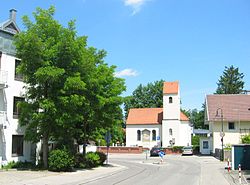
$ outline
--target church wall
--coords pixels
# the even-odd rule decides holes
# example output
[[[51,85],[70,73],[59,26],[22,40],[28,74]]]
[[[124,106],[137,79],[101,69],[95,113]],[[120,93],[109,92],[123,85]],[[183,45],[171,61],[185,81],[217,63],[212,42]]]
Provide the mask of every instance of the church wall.
[[[138,124],[136,125],[127,125],[126,128],[126,145],[127,147],[138,146],[142,146],[147,148],[151,148],[159,144],[161,145],[161,139],[162,138],[161,133],[161,125],[159,124],[145,125],[147,124],[142,125]],[[148,140],[144,141],[146,140],[143,141],[143,132],[144,130],[148,130],[150,133]],[[154,130],[156,131],[156,139],[154,142],[152,139],[152,131]],[[140,130],[141,132],[141,139],[139,142],[137,139],[137,131]],[[158,135],[159,137],[158,139],[157,137]],[[159,139],[160,139],[160,140],[156,140]]]

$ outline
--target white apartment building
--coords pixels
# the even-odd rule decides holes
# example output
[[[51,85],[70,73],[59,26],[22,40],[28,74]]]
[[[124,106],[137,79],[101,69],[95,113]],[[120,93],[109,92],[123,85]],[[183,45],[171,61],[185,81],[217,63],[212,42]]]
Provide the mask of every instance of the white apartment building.
[[[24,141],[24,132],[25,128],[19,126],[18,121],[19,109],[18,111],[17,105],[19,101],[24,101],[24,84],[22,81],[22,76],[17,73],[16,69],[21,61],[15,57],[15,47],[13,43],[13,39],[14,35],[20,32],[20,31],[16,23],[16,10],[11,9],[9,19],[1,23],[0,24],[0,163],[5,164],[11,161],[28,161],[32,160],[36,150],[35,145],[33,145],[29,142]]]

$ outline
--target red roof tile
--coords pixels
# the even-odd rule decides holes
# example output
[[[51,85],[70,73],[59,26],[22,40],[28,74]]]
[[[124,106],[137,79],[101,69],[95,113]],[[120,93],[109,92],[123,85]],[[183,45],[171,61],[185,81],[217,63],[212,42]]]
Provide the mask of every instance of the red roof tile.
[[[135,109],[130,109],[129,112],[126,124],[160,124],[162,123],[163,115],[163,108],[133,108]]]
[[[164,82],[163,87],[163,94],[178,94],[179,88],[179,82],[175,81],[177,82]]]
[[[180,112],[180,120],[183,121],[189,121],[189,118],[182,112]]]
[[[221,110],[219,110],[218,109],[222,109],[223,115],[223,119],[226,121],[250,121],[250,111],[248,110],[250,107],[250,95],[240,94],[219,94],[221,95],[215,94],[217,95],[207,95],[206,98],[206,105],[208,116],[208,121],[219,121],[221,118]],[[217,111],[218,110],[218,115],[217,117],[216,115]]]
[[[130,109],[126,123],[127,124],[161,124],[163,119],[163,108],[132,108],[134,109]],[[183,113],[181,111],[180,116],[181,121],[187,121],[189,120],[187,116]]]

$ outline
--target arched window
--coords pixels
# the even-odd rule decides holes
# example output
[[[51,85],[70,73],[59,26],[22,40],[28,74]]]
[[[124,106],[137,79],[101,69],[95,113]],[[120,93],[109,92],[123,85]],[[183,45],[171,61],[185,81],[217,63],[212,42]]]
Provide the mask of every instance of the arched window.
[[[137,130],[137,140],[140,141],[141,141],[141,131],[139,130]]]
[[[171,128],[169,130],[169,135],[172,136],[173,134],[173,132]]]
[[[171,97],[169,97],[169,103],[173,103],[173,98]]]
[[[156,130],[153,130],[152,133],[152,141],[156,141]]]

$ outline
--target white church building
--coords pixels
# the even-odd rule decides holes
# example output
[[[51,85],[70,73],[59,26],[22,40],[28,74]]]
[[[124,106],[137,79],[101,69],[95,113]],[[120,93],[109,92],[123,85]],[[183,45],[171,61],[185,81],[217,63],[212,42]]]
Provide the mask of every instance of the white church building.
[[[130,147],[133,146],[142,146],[147,148],[151,148],[155,146],[163,147],[176,146],[187,146],[191,145],[191,138],[192,128],[188,118],[181,110],[180,105],[180,93],[179,82],[164,82],[163,87],[163,108],[136,108],[130,109],[126,123],[126,146]]]
[[[0,169],[2,164],[12,161],[30,161],[35,156],[36,150],[36,146],[28,142],[24,141],[24,128],[18,125],[18,121],[19,111],[17,105],[19,101],[24,101],[24,84],[22,80],[22,76],[15,70],[21,61],[15,57],[15,47],[13,43],[13,38],[15,34],[21,32],[16,24],[16,10],[12,9],[10,13],[9,19],[8,19],[0,24]]]

